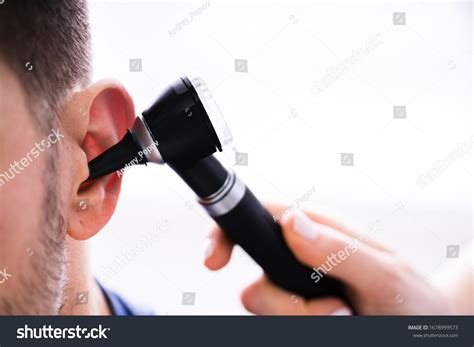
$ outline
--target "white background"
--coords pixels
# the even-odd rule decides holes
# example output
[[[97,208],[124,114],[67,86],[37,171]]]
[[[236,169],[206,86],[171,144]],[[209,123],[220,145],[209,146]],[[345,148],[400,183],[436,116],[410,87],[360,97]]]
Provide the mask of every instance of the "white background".
[[[145,109],[168,83],[184,73],[199,74],[207,83],[231,128],[235,141],[220,157],[240,175],[261,199],[291,204],[314,188],[314,192],[302,207],[328,214],[363,232],[377,222],[382,228],[377,238],[391,245],[423,273],[433,279],[443,267],[460,266],[459,259],[446,259],[446,245],[460,245],[460,258],[473,257],[468,248],[472,235],[472,11],[470,3],[340,3],[200,2],[111,2],[95,1],[90,4],[94,59],[94,80],[112,76],[124,84],[135,101],[137,113]],[[125,175],[121,197],[113,220],[91,241],[94,270],[103,282],[133,300],[144,303],[161,314],[245,314],[238,293],[261,272],[240,249],[223,271],[212,273],[203,266],[204,240],[213,223],[194,202],[194,196],[169,168],[158,166],[130,168]],[[355,52],[363,52],[323,90],[316,94],[313,87]],[[407,119],[393,119],[393,105],[406,105]],[[248,153],[248,166],[235,166],[234,151]],[[235,72],[234,59],[248,59],[248,73]],[[426,187],[419,186],[418,179],[435,167],[436,174]],[[142,58],[142,72],[129,72],[129,59]],[[341,152],[354,153],[354,166],[341,166]],[[182,292],[196,292],[195,305],[182,305]],[[393,12],[406,12],[406,25],[393,25]],[[374,36],[378,38],[376,47],[366,49]],[[465,151],[458,149],[464,144],[471,146]],[[160,226],[164,224],[169,228],[164,233]],[[448,161],[441,169],[437,164]]]

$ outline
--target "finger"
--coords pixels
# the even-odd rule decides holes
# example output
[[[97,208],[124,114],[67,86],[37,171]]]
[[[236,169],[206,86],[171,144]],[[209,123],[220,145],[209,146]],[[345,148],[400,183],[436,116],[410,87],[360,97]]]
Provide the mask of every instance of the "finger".
[[[297,212],[282,222],[283,232],[286,240],[296,257],[303,263],[318,270],[311,275],[315,282],[328,275],[335,277],[358,289],[366,289],[382,280],[380,275],[390,270],[391,265],[387,254],[343,234],[328,226],[316,222],[301,212]]]
[[[279,220],[286,214],[291,211],[291,210],[288,205],[281,204],[279,203],[270,202],[266,202],[265,201],[264,206],[270,213],[274,218],[274,220]]]
[[[205,254],[205,266],[211,270],[218,270],[225,266],[229,261],[231,257],[233,248],[233,244],[225,235],[220,228],[214,227],[207,241],[206,249]]]
[[[304,210],[305,213],[313,220],[321,224],[326,225],[338,231],[343,233],[352,238],[360,239],[363,242],[375,248],[386,252],[393,253],[394,251],[387,246],[383,245],[371,238],[366,234],[360,234],[348,228],[334,219],[316,212]],[[277,203],[273,203],[265,203],[265,206],[272,215],[274,219],[280,222],[293,212],[297,210],[295,207]],[[374,233],[378,232],[380,228],[379,222],[375,222],[372,228],[371,232]]]
[[[339,231],[352,238],[358,239],[362,242],[367,244],[379,250],[391,253],[393,253],[393,250],[386,246],[381,244],[373,239],[368,236],[370,235],[358,233],[348,228],[342,224],[329,217],[322,215],[312,211],[306,211],[305,209],[304,213],[309,216],[312,220],[316,222],[330,227]],[[374,229],[369,232],[375,233],[379,232],[380,227],[377,221],[372,228]]]
[[[318,223],[328,226],[338,231],[343,233],[352,238],[358,239],[362,242],[367,244],[379,250],[394,254],[394,251],[388,247],[376,241],[367,234],[360,234],[348,228],[347,227],[331,218],[315,212],[304,210],[304,211],[310,218]],[[296,209],[291,206],[275,203],[265,203],[265,206],[272,215],[275,220],[280,222]],[[377,221],[373,226],[371,232],[374,233],[379,232],[380,226]]]
[[[334,298],[322,298],[308,302],[300,297],[292,294],[277,287],[264,276],[247,288],[242,294],[241,299],[244,306],[247,310],[255,314],[262,315],[329,315],[333,314],[338,315],[347,315],[352,314],[340,299]]]
[[[348,316],[353,315],[352,311],[342,300],[335,298],[323,298],[311,300],[308,304],[308,311],[309,315],[323,315],[344,316]]]

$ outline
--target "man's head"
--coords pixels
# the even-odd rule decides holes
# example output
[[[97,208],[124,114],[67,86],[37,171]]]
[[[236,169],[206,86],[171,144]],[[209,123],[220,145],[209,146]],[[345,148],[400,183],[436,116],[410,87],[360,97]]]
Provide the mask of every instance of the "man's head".
[[[86,3],[82,0],[5,0],[0,6],[0,314],[57,314],[63,305],[71,305],[63,294],[71,281],[68,264],[82,246],[75,240],[85,240],[97,233],[112,216],[120,190],[120,178],[115,174],[87,184],[83,184],[88,175],[87,161],[94,157],[118,141],[135,118],[133,103],[121,84],[107,81],[89,85],[90,71],[90,39]]]

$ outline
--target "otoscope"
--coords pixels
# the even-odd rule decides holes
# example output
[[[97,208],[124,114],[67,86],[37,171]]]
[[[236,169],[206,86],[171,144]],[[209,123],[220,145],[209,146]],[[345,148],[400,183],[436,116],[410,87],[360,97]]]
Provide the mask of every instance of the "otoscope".
[[[168,164],[197,195],[199,203],[221,228],[231,240],[242,247],[261,267],[271,281],[282,288],[305,298],[329,296],[345,297],[344,288],[341,282],[325,275],[316,284],[312,277],[313,269],[300,263],[287,246],[280,226],[249,189],[232,171],[225,168],[213,155],[218,150],[232,141],[232,136],[222,115],[202,79],[182,77],[163,91],[150,108],[137,117],[132,127],[118,143],[89,162],[89,181],[122,169],[130,163],[139,164],[153,163],[160,164]]]

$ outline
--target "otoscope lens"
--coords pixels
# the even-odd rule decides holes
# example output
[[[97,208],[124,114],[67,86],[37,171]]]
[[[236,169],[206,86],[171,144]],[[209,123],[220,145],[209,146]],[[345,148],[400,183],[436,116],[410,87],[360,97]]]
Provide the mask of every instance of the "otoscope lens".
[[[233,139],[232,135],[224,118],[216,103],[209,90],[202,79],[199,77],[194,77],[189,79],[197,93],[199,98],[202,103],[211,122],[222,146],[226,145],[231,143]]]

